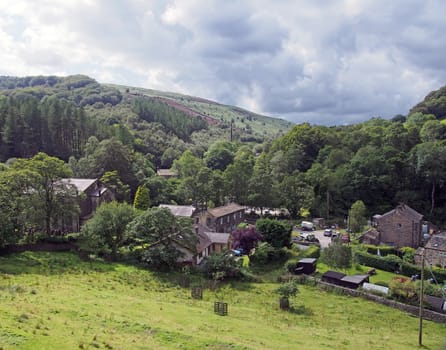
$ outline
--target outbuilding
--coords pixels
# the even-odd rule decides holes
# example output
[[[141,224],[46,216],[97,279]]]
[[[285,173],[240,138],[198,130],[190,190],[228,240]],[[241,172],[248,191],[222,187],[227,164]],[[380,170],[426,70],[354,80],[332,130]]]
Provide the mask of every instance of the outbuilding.
[[[346,275],[340,272],[330,270],[330,271],[325,272],[321,277],[321,280],[324,282],[330,283],[338,285],[341,285],[341,279],[345,277]]]
[[[316,271],[316,267],[317,259],[315,258],[305,258],[298,261],[295,271],[296,274],[304,274],[308,275],[312,274]]]

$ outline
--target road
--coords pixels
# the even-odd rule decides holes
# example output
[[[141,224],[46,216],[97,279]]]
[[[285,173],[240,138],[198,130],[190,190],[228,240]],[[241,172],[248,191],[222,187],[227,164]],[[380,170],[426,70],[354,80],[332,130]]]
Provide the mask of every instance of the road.
[[[331,237],[328,237],[324,236],[324,230],[315,230],[313,232],[315,236],[319,241],[321,246],[321,249],[328,247],[328,246],[331,242]]]

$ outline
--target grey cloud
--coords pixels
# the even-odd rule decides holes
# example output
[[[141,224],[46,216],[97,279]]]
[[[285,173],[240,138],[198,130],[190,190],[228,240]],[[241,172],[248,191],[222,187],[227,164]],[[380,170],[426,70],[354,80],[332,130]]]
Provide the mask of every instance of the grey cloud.
[[[443,18],[446,4],[439,0],[424,2],[415,0],[373,1],[328,3],[324,1],[272,2],[267,0],[211,1],[204,2],[183,0],[176,2],[162,0],[121,2],[100,0],[79,5],[67,2],[41,2],[37,0],[22,14],[6,9],[0,16],[0,45],[2,30],[17,39],[13,47],[4,47],[4,61],[11,62],[12,53],[17,55],[18,71],[31,71],[41,75],[60,72],[89,74],[103,81],[154,88],[147,83],[152,74],[159,74],[156,87],[165,90],[175,87],[176,91],[247,107],[244,103],[252,101],[258,112],[286,118],[295,122],[306,121],[330,125],[361,121],[374,116],[391,117],[397,113],[405,114],[430,91],[446,83],[446,68],[444,62],[446,23]],[[21,34],[30,26],[37,30],[51,24],[61,28],[67,36],[47,41],[45,32],[39,33],[39,41],[30,44]],[[178,16],[169,22],[162,17],[170,7]],[[14,71],[14,66],[1,69],[9,74]],[[5,40],[2,45],[11,45]]]

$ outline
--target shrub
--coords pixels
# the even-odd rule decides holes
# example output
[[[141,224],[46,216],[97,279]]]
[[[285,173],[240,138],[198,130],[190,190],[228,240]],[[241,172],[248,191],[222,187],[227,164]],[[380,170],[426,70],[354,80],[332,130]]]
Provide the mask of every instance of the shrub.
[[[399,251],[401,254],[403,261],[410,263],[414,263],[415,251],[417,251],[413,248],[409,247],[401,247]]]
[[[265,264],[269,262],[278,261],[282,260],[288,256],[288,251],[284,248],[275,248],[270,244],[266,242],[261,242],[255,249],[255,253],[251,256],[251,260],[255,263],[261,264]]]
[[[418,300],[417,292],[417,288],[416,284],[412,282],[409,278],[401,277],[395,277],[390,281],[389,286],[392,295],[398,300],[406,302],[414,302]]]
[[[285,298],[296,296],[298,292],[297,282],[293,279],[288,282],[283,283],[274,291],[282,297]]]
[[[233,256],[232,256],[224,252],[215,254],[214,254],[205,258],[204,272],[208,277],[221,280],[229,278],[240,278],[242,275],[240,267],[238,263]]]
[[[289,272],[294,273],[295,270],[297,266],[299,259],[291,259],[287,261],[285,265],[285,269]]]
[[[301,256],[303,257],[301,258],[314,258],[318,259],[320,257],[320,253],[321,251],[320,247],[315,245],[310,245],[309,248],[303,251],[302,252]]]

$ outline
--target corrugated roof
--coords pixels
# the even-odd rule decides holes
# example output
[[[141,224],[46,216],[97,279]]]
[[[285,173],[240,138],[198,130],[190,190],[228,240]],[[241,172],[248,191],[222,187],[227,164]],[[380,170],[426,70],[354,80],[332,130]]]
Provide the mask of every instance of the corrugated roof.
[[[177,205],[160,204],[159,207],[166,208],[167,208],[171,211],[174,216],[187,217],[192,217],[193,214],[195,210],[194,206]]]
[[[66,178],[61,180],[63,182],[72,185],[74,185],[79,192],[84,192],[93,184],[98,180],[96,179],[91,179],[71,178]]]
[[[208,213],[215,217],[220,217],[233,213],[243,210],[243,212],[245,208],[235,203],[231,203],[229,204],[224,206],[218,207],[212,209],[208,209]]]
[[[310,264],[312,264],[316,262],[318,260],[315,258],[304,258],[300,260],[299,259],[299,263]]]

